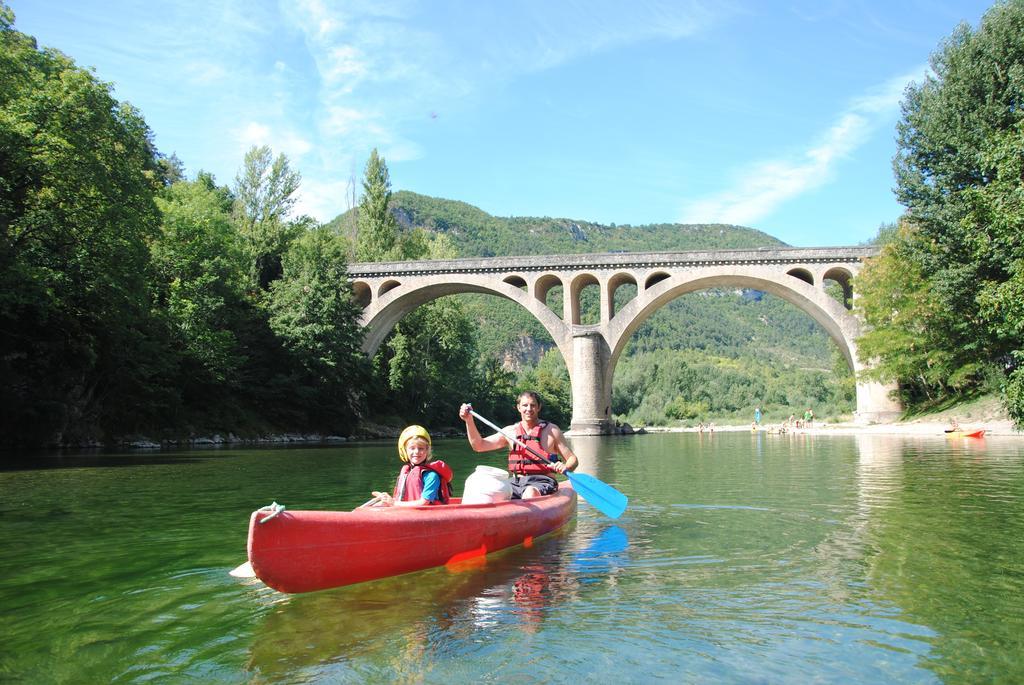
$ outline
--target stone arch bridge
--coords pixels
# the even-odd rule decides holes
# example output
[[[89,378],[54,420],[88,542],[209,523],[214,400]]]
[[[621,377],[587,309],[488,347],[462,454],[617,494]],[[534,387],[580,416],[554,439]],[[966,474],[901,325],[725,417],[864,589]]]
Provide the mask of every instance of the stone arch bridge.
[[[365,328],[364,351],[372,356],[398,321],[415,308],[434,299],[458,293],[483,293],[504,297],[520,304],[545,327],[565,360],[570,375],[573,407],[571,429],[578,434],[599,434],[611,428],[611,388],[616,363],[633,332],[661,306],[686,293],[713,288],[744,288],[767,292],[788,301],[811,316],[832,337],[855,373],[863,370],[856,353],[856,343],[863,323],[849,310],[853,296],[851,281],[861,268],[864,259],[878,253],[874,247],[831,247],[827,248],[769,248],[661,253],[625,253],[476,258],[434,261],[355,263],[348,268],[357,300],[363,308],[361,322]],[[901,409],[889,396],[891,386],[859,381],[856,388],[856,420],[865,423],[894,420]],[[600,322],[581,325],[580,294],[588,285],[600,288]],[[628,284],[635,286],[635,296],[622,306],[615,307],[615,290]],[[546,304],[549,291],[562,287],[562,312],[555,312]],[[826,280],[842,285],[845,302],[840,302],[825,291]]]

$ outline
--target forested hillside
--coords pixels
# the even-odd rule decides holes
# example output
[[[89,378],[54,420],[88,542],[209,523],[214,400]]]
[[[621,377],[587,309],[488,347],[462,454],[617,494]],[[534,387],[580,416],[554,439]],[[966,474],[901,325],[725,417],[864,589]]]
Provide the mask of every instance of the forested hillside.
[[[616,369],[612,409],[618,419],[639,425],[716,420],[746,420],[760,403],[769,419],[779,419],[812,405],[819,416],[840,416],[853,411],[853,379],[830,339],[807,315],[780,299],[755,291],[713,291],[683,295],[655,314],[637,332]],[[496,217],[466,203],[398,191],[391,197],[391,211],[406,233],[418,229],[447,237],[459,257],[604,252],[673,251],[784,246],[778,239],[749,228],[719,224],[697,225],[605,226],[584,221],[556,218]],[[501,298],[479,295],[455,296],[476,325],[478,351],[482,364],[494,359],[519,375],[519,385],[538,386],[549,401],[553,419],[568,422],[570,406],[567,371],[543,328],[522,307]],[[333,220],[329,227],[354,236],[355,210]],[[584,321],[596,319],[596,289],[584,290]],[[560,288],[549,295],[549,305],[560,312]],[[633,296],[628,287],[618,291],[622,298]]]
[[[762,232],[747,228],[718,224],[698,224],[694,225],[664,224],[641,226],[606,226],[585,221],[556,218],[512,217],[496,217],[464,202],[430,197],[407,191],[397,191],[392,195],[391,208],[399,224],[407,229],[420,228],[451,237],[461,257],[480,257],[549,254],[658,251],[674,251],[784,246],[782,242]],[[350,234],[354,232],[356,209],[331,221],[328,226]]]

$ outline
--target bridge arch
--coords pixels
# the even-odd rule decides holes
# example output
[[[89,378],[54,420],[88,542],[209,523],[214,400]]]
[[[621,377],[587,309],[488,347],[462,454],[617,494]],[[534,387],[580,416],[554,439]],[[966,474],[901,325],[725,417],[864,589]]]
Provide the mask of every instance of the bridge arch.
[[[616,293],[620,287],[631,285],[636,289],[638,285],[635,275],[628,272],[617,272],[607,280],[606,291],[602,300],[605,305],[601,314],[601,321],[604,322],[610,321],[616,314],[615,305],[615,299]]]
[[[853,290],[852,285],[853,274],[850,270],[842,267],[832,267],[825,272],[822,277],[823,281],[832,281],[836,283],[841,287],[843,294],[843,304],[846,309],[852,309]]]
[[[534,298],[539,302],[546,306],[547,299],[550,291],[557,287],[561,287],[563,292],[563,302],[565,298],[565,288],[562,280],[558,275],[551,273],[546,273],[539,276],[534,282],[533,288]]]
[[[647,319],[672,300],[689,293],[714,288],[745,288],[769,293],[783,299],[806,313],[827,332],[836,344],[851,369],[856,375],[865,368],[857,358],[856,339],[861,333],[861,323],[853,314],[821,288],[810,285],[799,279],[775,279],[733,268],[722,268],[711,272],[679,275],[662,280],[643,292],[621,309],[611,321],[607,339],[608,346],[604,352],[607,360],[603,367],[604,374],[599,384],[605,394],[599,403],[610,405],[615,368],[620,357],[633,334]],[[895,412],[894,404],[888,397],[889,387],[877,383],[857,381],[857,416],[863,420],[885,419]]]
[[[352,281],[353,296],[357,305],[364,309],[369,306],[372,300],[372,291],[370,286],[364,281]]]
[[[723,270],[723,273],[677,276],[661,281],[641,294],[621,309],[612,321],[609,339],[609,366],[612,370],[632,335],[647,319],[669,302],[687,293],[716,288],[743,288],[770,293],[794,305],[812,317],[834,340],[852,369],[856,371],[859,364],[856,359],[855,339],[860,333],[859,321],[839,304],[820,289],[795,279],[791,284],[754,275],[746,275],[733,270]]]
[[[589,286],[600,286],[598,278],[592,272],[584,272],[577,275],[572,279],[568,296],[570,316],[569,322],[577,326],[581,324],[581,296],[584,289]]]
[[[506,281],[496,282],[492,279],[477,277],[469,277],[461,282],[435,283],[419,283],[407,286],[399,284],[389,289],[378,301],[374,312],[367,319],[365,311],[362,323],[365,333],[362,351],[372,357],[398,322],[417,307],[444,296],[467,293],[479,293],[499,296],[517,302],[533,315],[551,336],[568,364],[572,362],[571,349],[566,347],[566,326],[553,312],[522,288]],[[360,287],[361,282],[355,279],[352,286]]]
[[[810,285],[814,286],[814,278],[810,271],[804,268],[794,268],[787,272],[790,275]]]

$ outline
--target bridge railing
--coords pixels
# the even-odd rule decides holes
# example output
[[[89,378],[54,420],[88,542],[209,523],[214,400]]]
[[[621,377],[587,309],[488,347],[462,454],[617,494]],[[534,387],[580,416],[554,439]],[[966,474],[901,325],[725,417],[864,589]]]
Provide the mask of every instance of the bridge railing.
[[[551,271],[606,270],[661,267],[674,268],[712,266],[812,263],[856,263],[878,254],[879,248],[875,246],[801,248],[783,247],[689,251],[684,252],[600,253],[524,256],[362,263],[351,263],[348,268],[349,276],[367,278],[404,275],[411,276],[451,273],[485,273]]]

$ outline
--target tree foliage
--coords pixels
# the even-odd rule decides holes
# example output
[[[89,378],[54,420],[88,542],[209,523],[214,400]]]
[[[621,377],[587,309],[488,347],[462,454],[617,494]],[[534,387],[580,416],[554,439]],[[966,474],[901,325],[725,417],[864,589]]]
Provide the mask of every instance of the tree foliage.
[[[306,232],[293,242],[283,258],[281,279],[273,283],[269,301],[270,327],[292,356],[295,370],[293,385],[297,392],[316,395],[307,405],[321,421],[331,422],[331,413],[344,411],[353,416],[361,412],[367,368],[361,349],[362,330],[358,325],[360,310],[354,299],[347,277],[345,256],[348,249],[347,241],[327,229],[318,228]]]
[[[381,177],[379,164],[372,164],[372,155],[363,184],[364,195],[359,207],[334,219],[329,226],[339,229],[350,224],[353,212],[358,214],[361,239],[371,244],[371,234],[363,234],[364,216],[368,211],[380,212],[387,187],[387,205],[397,225],[396,236],[404,229],[421,228],[433,234],[449,236],[459,247],[459,257],[609,252],[747,248],[785,245],[776,238],[749,228],[718,224],[681,225],[667,224],[636,226],[608,226],[580,220],[544,217],[495,217],[472,205],[459,201],[430,197],[402,190],[390,194],[390,182],[386,174]],[[356,252],[358,261],[374,261],[359,254],[387,254],[391,232],[382,230],[384,248],[373,246],[365,253]],[[372,171],[377,179],[374,203],[366,204],[369,194],[365,191]]]
[[[251,288],[266,291],[272,282],[282,275],[281,258],[290,243],[304,228],[310,227],[311,221],[305,218],[293,219],[291,215],[297,200],[295,195],[301,182],[301,174],[291,169],[288,159],[282,153],[275,158],[268,146],[254,146],[246,153],[243,166],[236,177],[234,193],[235,197],[235,221],[242,238],[249,269]]]
[[[238,313],[245,305],[244,261],[238,235],[222,199],[208,181],[198,180],[194,182],[180,181],[167,188],[156,201],[163,217],[161,234],[151,243],[155,313],[167,324],[167,336],[176,352],[181,374],[188,381],[182,389],[188,403],[232,384],[244,359],[235,330]]]
[[[486,369],[479,364],[474,326],[457,299],[443,298],[419,307],[401,320],[386,340],[374,360],[375,392],[371,396],[370,405],[378,414],[427,425],[452,425],[458,405],[481,387]],[[391,191],[386,161],[373,149],[367,163],[363,183],[364,192],[358,208],[358,230],[356,254],[359,261],[382,261],[400,259],[440,259],[455,257],[455,249],[447,236],[429,234],[421,229],[401,230],[390,207]]]
[[[1024,174],[1024,1],[1012,0],[996,4],[986,13],[977,31],[963,24],[940,47],[931,60],[933,74],[907,89],[898,131],[899,151],[894,161],[898,199],[908,208],[902,226],[877,263],[862,274],[859,285],[862,311],[877,330],[866,338],[860,350],[865,359],[879,359],[878,375],[904,383],[910,398],[958,395],[982,387],[994,371],[1005,376],[1008,407],[1017,421],[1024,421],[1024,407],[1018,394],[1024,362],[1021,296],[1024,291]]]
[[[366,165],[363,183],[363,193],[358,209],[356,256],[357,261],[384,261],[403,258],[403,251],[399,239],[397,221],[389,209],[391,197],[391,189],[389,173],[386,163],[373,148]]]
[[[15,30],[11,10],[0,1],[0,420],[0,441],[15,445],[78,444],[115,440],[136,432],[158,437],[220,432],[254,433],[276,430],[349,431],[357,416],[366,373],[360,349],[361,333],[345,270],[349,244],[330,231],[316,230],[308,218],[292,216],[299,177],[282,154],[274,158],[269,148],[253,148],[245,158],[233,193],[202,172],[189,182],[177,157],[160,155],[139,112],[112,97],[111,88],[55,50],[39,48],[34,39]]]
[[[134,408],[128,398],[139,396],[152,375],[159,372],[159,359],[139,355],[150,329],[147,283],[148,261],[147,241],[156,233],[159,217],[154,200],[156,159],[145,122],[135,109],[112,98],[110,87],[57,51],[37,48],[35,40],[15,30],[10,9],[0,3],[0,375],[2,379],[2,432],[7,440],[30,440],[57,435],[67,439],[89,439],[85,425],[128,421]]]

